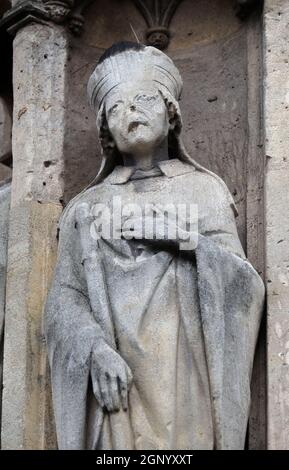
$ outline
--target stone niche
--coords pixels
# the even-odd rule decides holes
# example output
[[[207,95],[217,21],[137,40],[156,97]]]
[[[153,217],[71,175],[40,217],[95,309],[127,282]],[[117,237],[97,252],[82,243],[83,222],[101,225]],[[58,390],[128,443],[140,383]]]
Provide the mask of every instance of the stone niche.
[[[261,149],[260,101],[260,59],[261,53],[260,14],[256,11],[243,21],[237,17],[232,0],[183,0],[174,15],[170,27],[171,39],[167,52],[176,63],[183,76],[184,88],[181,104],[184,124],[183,133],[184,143],[191,154],[198,162],[217,173],[224,179],[235,199],[239,214],[237,222],[240,237],[249,259],[259,272],[263,275],[263,163]],[[117,41],[125,40],[134,41],[136,35],[143,42],[147,26],[143,17],[130,0],[107,0],[103,2],[96,1],[85,10],[84,32],[79,38],[72,37],[69,58],[69,82],[67,88],[67,109],[65,152],[65,183],[64,204],[88,185],[97,172],[100,161],[100,152],[95,125],[95,117],[88,105],[86,91],[88,78],[103,50]],[[265,339],[262,331],[256,356],[252,387],[252,408],[248,434],[248,447],[254,449],[265,448],[265,352]]]

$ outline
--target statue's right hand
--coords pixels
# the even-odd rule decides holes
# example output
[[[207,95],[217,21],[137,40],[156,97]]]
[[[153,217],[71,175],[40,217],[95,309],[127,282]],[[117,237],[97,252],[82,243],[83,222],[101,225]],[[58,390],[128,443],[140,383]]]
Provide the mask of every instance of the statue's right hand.
[[[118,353],[103,340],[93,346],[91,357],[91,375],[94,395],[101,406],[110,412],[119,411],[121,407],[126,411],[128,407],[128,394],[132,381],[132,374],[130,369],[126,363]]]

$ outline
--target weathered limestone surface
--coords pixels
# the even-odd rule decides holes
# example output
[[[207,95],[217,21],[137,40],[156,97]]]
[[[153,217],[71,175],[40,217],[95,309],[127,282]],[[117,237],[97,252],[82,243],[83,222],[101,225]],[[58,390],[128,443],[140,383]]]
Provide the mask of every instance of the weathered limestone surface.
[[[288,313],[289,297],[289,254],[289,219],[288,215],[289,201],[289,159],[288,155],[289,141],[288,125],[289,119],[289,64],[288,60],[289,54],[288,28],[289,14],[289,3],[282,0],[266,0],[264,8],[264,119],[266,163],[265,178],[265,194],[266,242],[266,266],[268,322],[268,347],[267,351],[268,367],[267,375],[268,381],[267,395],[268,399],[268,449],[289,449],[289,317]]]
[[[66,76],[67,50],[67,41],[66,34],[62,28],[49,25],[31,24],[18,32],[14,42],[14,107],[13,156],[14,160],[10,220],[10,232],[8,254],[7,287],[4,360],[4,379],[2,430],[2,446],[7,449],[44,448],[56,446],[53,439],[53,423],[49,403],[49,386],[47,386],[46,357],[42,329],[42,309],[55,260],[56,236],[57,221],[62,210],[62,159],[64,143],[65,115],[64,95]]]
[[[5,302],[6,271],[7,263],[7,250],[8,234],[9,218],[10,196],[10,184],[0,184],[0,215],[1,213],[0,222],[0,425],[1,423],[1,414],[2,392],[2,383],[3,361],[3,330],[4,324]]]
[[[14,161],[12,195],[12,207],[26,200],[41,200],[41,203],[53,201],[59,203],[62,196],[62,161],[61,157],[64,143],[65,117],[65,107],[64,98],[67,57],[67,44],[66,33],[62,28],[49,25],[32,24],[19,31],[14,41],[14,73],[13,82],[14,90],[13,155]]]
[[[264,280],[265,255],[264,250],[264,156],[261,124],[262,102],[262,25],[258,14],[251,16],[247,23],[247,107],[248,129],[246,173],[246,253],[248,258]],[[266,449],[267,442],[266,437],[266,345],[265,316],[264,314],[256,352],[251,385],[252,395],[250,420],[248,430],[248,448],[254,450]]]

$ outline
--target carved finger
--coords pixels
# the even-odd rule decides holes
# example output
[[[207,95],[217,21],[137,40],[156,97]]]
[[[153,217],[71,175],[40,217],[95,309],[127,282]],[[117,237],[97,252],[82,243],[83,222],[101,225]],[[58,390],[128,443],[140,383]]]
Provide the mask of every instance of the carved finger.
[[[102,399],[107,410],[108,411],[112,411],[113,406],[110,394],[109,386],[108,382],[108,378],[105,374],[101,374],[100,378],[99,379],[100,388]]]
[[[121,404],[120,403],[120,398],[119,394],[118,383],[117,378],[111,378],[109,382],[109,384],[110,394],[113,406],[113,411],[119,411],[120,409]]]
[[[104,403],[101,395],[100,386],[97,376],[94,372],[93,370],[91,373],[91,375],[93,388],[93,392],[95,397],[99,404],[102,408],[104,407]]]
[[[130,368],[128,366],[126,370],[127,376],[127,382],[129,386],[130,387],[132,383],[133,379],[133,375]]]
[[[127,411],[128,407],[128,390],[126,381],[119,379],[119,386],[121,401],[122,407],[124,411]]]

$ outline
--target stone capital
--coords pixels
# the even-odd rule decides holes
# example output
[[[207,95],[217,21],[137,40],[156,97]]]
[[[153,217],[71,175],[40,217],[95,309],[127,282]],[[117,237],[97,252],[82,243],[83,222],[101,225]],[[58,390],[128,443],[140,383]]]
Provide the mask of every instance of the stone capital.
[[[14,35],[21,28],[32,22],[47,24],[51,22],[53,23],[67,26],[73,34],[78,35],[82,32],[84,21],[82,14],[84,9],[92,0],[17,0],[12,3],[12,8],[6,12],[0,22],[0,29],[4,29]]]

